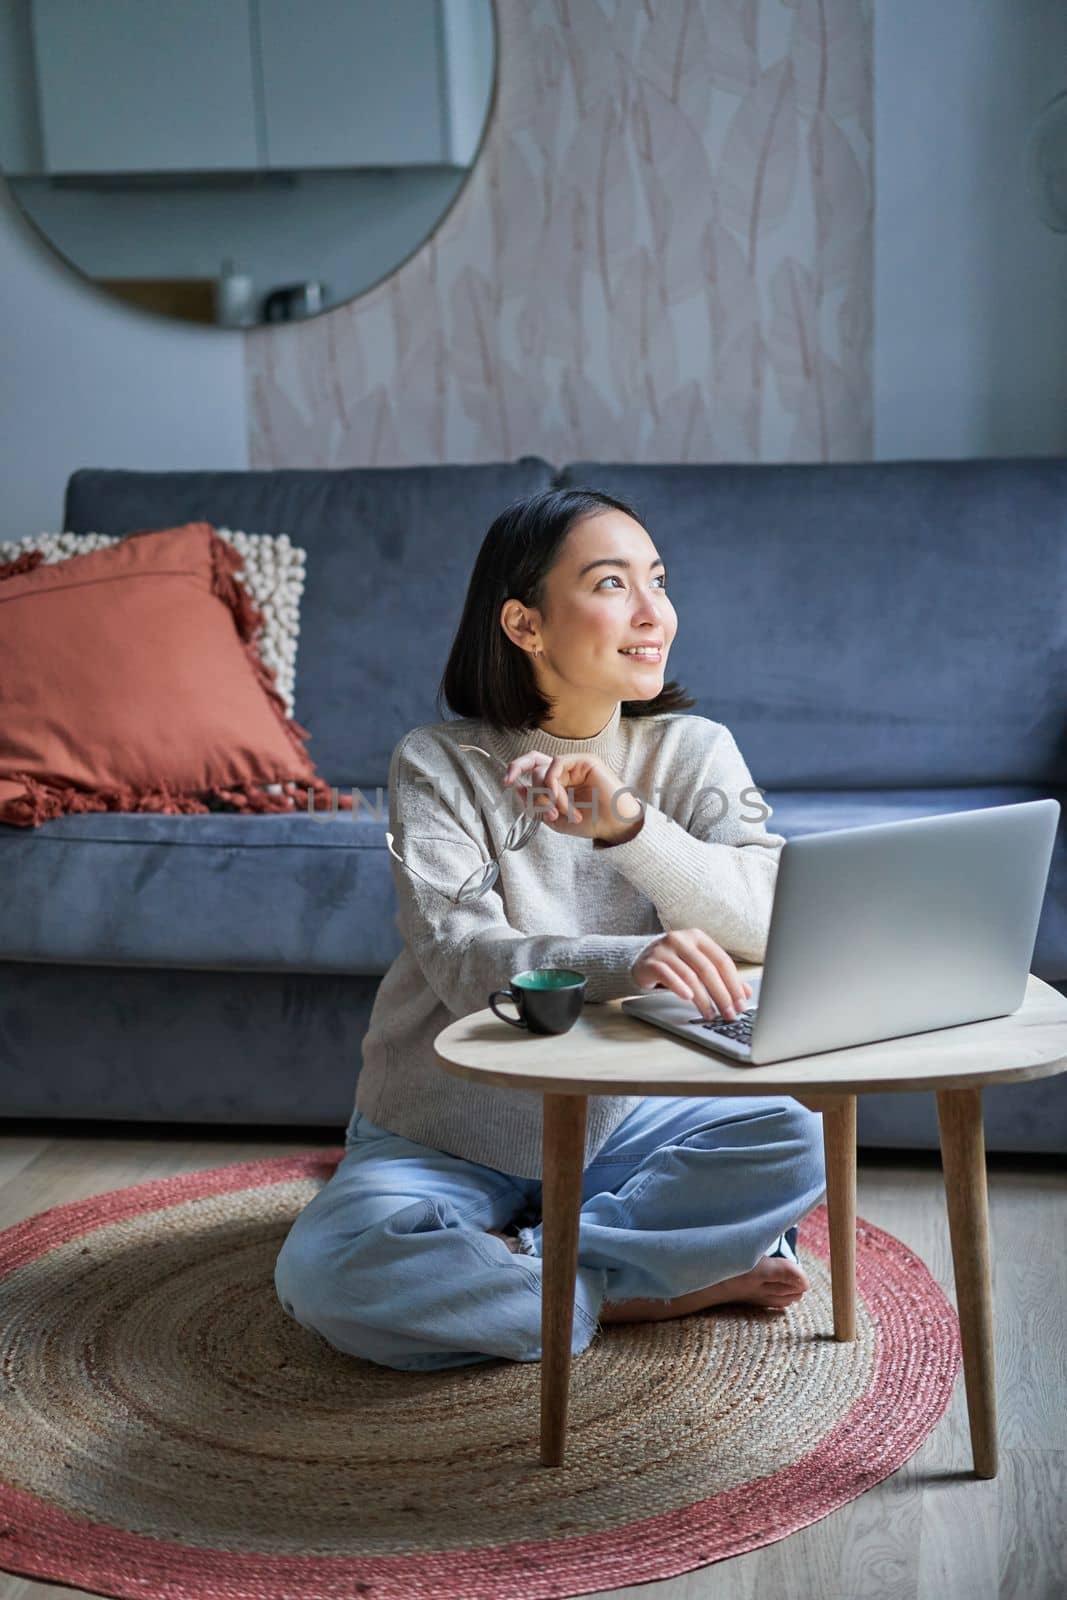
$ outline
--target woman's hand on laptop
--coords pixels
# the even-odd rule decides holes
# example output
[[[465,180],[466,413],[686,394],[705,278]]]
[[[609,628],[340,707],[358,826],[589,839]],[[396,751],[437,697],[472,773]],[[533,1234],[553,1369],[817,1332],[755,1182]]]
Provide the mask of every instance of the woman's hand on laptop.
[[[731,956],[700,928],[670,930],[644,951],[631,968],[634,978],[642,989],[665,988],[694,1003],[704,1016],[711,1019],[716,1008],[729,1018],[744,1010],[753,992],[751,986],[740,977]]]

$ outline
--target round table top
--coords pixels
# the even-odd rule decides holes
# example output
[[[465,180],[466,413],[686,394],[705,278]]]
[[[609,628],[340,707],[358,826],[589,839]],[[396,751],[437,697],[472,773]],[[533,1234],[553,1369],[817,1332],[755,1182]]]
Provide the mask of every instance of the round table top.
[[[802,1091],[845,1094],[959,1088],[1040,1078],[1067,1070],[1067,997],[1030,973],[1022,1007],[1007,1016],[761,1065],[734,1062],[621,1010],[620,1000],[585,1006],[573,1027],[563,1036],[529,1035],[498,1019],[489,1007],[449,1023],[434,1039],[435,1052],[442,1067],[457,1076],[488,1084],[556,1093],[669,1095],[795,1093]],[[747,977],[761,968],[738,964],[738,972]]]

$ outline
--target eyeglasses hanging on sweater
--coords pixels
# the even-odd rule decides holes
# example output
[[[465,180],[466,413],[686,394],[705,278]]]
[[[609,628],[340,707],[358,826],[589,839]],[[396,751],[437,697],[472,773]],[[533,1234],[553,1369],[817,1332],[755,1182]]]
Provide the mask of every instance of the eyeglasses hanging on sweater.
[[[499,857],[494,855],[490,860],[474,870],[455,894],[449,897],[457,904],[480,898],[493,887],[499,875]],[[516,818],[510,827],[499,854],[523,849],[541,825],[541,816],[528,814]],[[392,833],[387,831],[385,836],[388,849],[393,857],[408,870],[439,892],[443,892],[404,860],[394,847]],[[474,751],[487,757],[506,769],[508,764],[477,745],[460,743],[458,749]]]

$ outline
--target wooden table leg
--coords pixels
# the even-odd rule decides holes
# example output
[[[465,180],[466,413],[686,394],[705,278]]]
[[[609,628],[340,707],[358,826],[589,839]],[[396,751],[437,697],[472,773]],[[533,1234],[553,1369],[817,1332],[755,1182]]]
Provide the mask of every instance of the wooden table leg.
[[[827,1206],[830,1242],[831,1286],[835,1340],[842,1342],[854,1341],[856,1333],[855,1288],[856,1268],[856,1095],[805,1095],[802,1103],[823,1114],[824,1148],[827,1185]]]
[[[997,1439],[993,1323],[986,1172],[981,1087],[936,1091],[941,1153],[953,1260],[974,1471],[981,1478],[994,1478],[997,1473]]]
[[[543,1103],[542,1254],[541,1465],[558,1466],[563,1464],[567,1424],[574,1304],[576,1283],[587,1108],[587,1096],[545,1093]]]

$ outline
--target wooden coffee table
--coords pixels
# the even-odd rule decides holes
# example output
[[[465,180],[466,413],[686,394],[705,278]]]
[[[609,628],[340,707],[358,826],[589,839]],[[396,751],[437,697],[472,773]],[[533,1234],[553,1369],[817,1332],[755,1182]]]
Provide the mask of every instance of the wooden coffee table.
[[[859,1093],[928,1090],[935,1091],[960,1327],[974,1472],[985,1479],[997,1472],[995,1384],[986,1174],[981,1092],[984,1085],[1031,1080],[1067,1071],[1067,999],[1031,973],[1021,1009],[1009,1016],[760,1066],[738,1065],[626,1014],[618,1001],[586,1006],[572,1030],[561,1036],[521,1035],[486,1008],[451,1023],[435,1038],[435,1051],[444,1070],[476,1082],[541,1091],[544,1096],[541,1460],[546,1467],[564,1464],[587,1102],[589,1094],[691,1096],[786,1094],[823,1113],[834,1335],[841,1342],[855,1339],[856,1097]],[[762,968],[738,965],[744,977]]]

